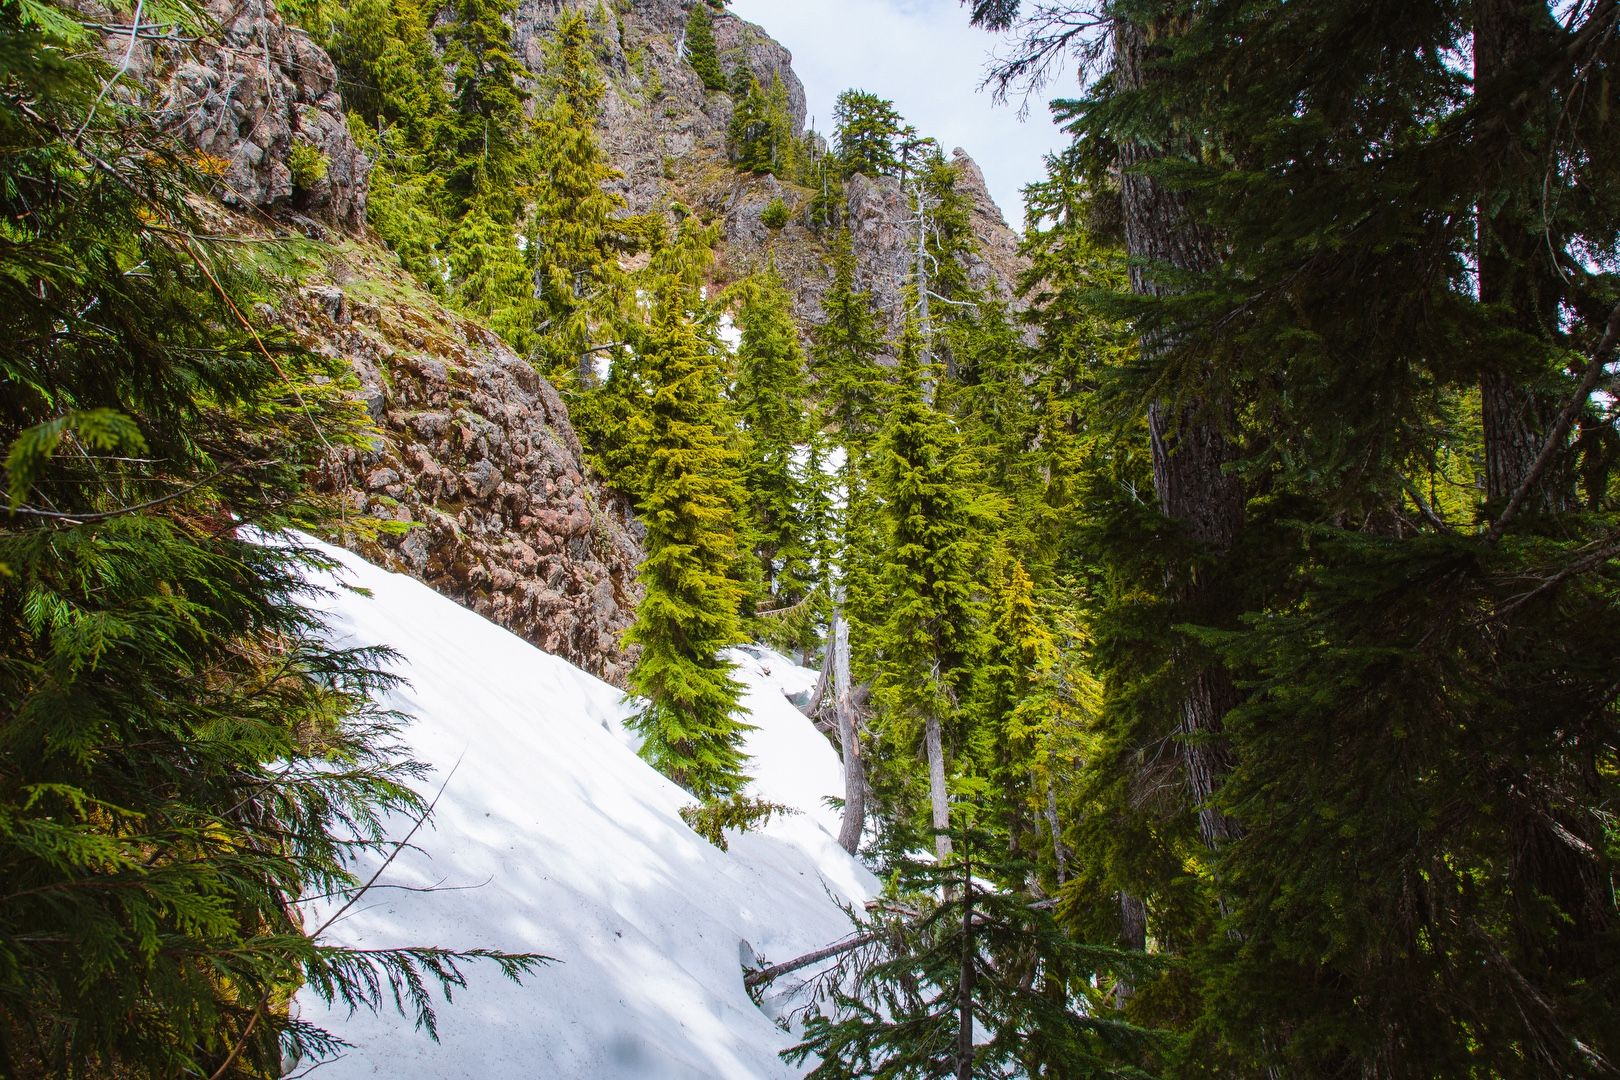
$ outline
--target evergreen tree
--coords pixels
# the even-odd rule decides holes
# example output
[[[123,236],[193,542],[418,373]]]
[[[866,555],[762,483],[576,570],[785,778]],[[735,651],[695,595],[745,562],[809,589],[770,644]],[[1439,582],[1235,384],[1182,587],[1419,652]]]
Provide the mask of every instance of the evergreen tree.
[[[787,91],[779,73],[773,72],[769,88],[762,88],[756,78],[744,68],[738,67],[732,88],[735,105],[732,118],[728,125],[728,138],[731,157],[742,170],[792,179],[800,172],[801,147],[793,126]]]
[[[1614,801],[1617,730],[1604,675],[1615,654],[1614,567],[1603,545],[1612,528],[1613,486],[1601,443],[1579,437],[1609,424],[1609,404],[1589,394],[1620,333],[1612,273],[1571,253],[1612,243],[1619,162],[1606,113],[1581,110],[1618,60],[1610,14],[1531,3],[1428,6],[1376,21],[1325,69],[1296,60],[1361,23],[1362,11],[1328,4],[1304,18],[1290,5],[1150,4],[1115,13],[1115,71],[1072,113],[1090,174],[1118,174],[1138,302],[1103,301],[1145,329],[1141,358],[1109,374],[1118,401],[1175,391],[1176,408],[1157,407],[1151,451],[1169,519],[1156,522],[1120,497],[1098,504],[1097,548],[1123,596],[1181,579],[1170,604],[1115,603],[1099,643],[1112,666],[1104,736],[1088,795],[1107,788],[1103,775],[1167,734],[1146,720],[1217,662],[1236,674],[1246,692],[1211,696],[1183,721],[1197,743],[1225,748],[1193,797],[1226,822],[1204,863],[1222,895],[1191,921],[1159,909],[1154,937],[1198,939],[1186,1055],[1225,1070],[1330,1075],[1600,1075],[1611,1069],[1620,1032],[1593,992],[1612,970],[1620,916],[1604,890],[1616,853],[1602,808]],[[1438,501],[1422,482],[1470,442],[1482,448],[1484,499]],[[1159,865],[1134,864],[1161,899],[1186,886],[1173,836]],[[1231,504],[1189,495],[1236,486],[1250,540],[1230,544]],[[1152,650],[1175,625],[1204,627],[1154,663]],[[1589,466],[1588,505],[1577,510],[1573,479]],[[1004,21],[1018,5],[984,3],[979,14]],[[1203,459],[1203,479],[1175,465]]]
[[[880,422],[879,401],[882,395],[882,381],[877,359],[885,346],[870,292],[857,287],[857,267],[851,235],[846,228],[834,238],[831,254],[832,281],[822,300],[824,320],[811,330],[811,366],[825,422],[833,427],[838,442],[846,451],[846,461],[853,460],[852,450],[868,445]]]
[[[791,299],[773,266],[738,286],[738,325],[741,331],[731,395],[745,438],[743,481],[748,497],[755,550],[771,608],[786,608],[803,601],[812,589],[811,543],[802,514],[808,490],[794,458],[810,438],[806,417],[809,397],[804,355],[792,312]]]
[[[805,1040],[782,1055],[799,1063],[814,1053],[821,1061],[807,1076],[820,1080],[876,1076],[913,1079],[1036,1076],[1146,1078],[1159,1059],[1160,1036],[1109,1017],[1098,989],[1123,972],[1136,979],[1151,963],[1110,948],[1081,945],[1062,931],[1049,906],[1016,890],[1025,867],[1004,854],[991,836],[966,823],[955,827],[957,857],[947,862],[904,861],[893,877],[892,895],[875,906],[876,914],[857,920],[858,939],[868,943],[817,981],[817,997],[826,1002],[805,1024]],[[1011,889],[986,885],[985,881],[1017,883]]]
[[[517,213],[519,185],[527,180],[528,129],[520,80],[531,78],[511,52],[512,31],[508,21],[515,10],[515,0],[453,0],[443,60],[452,77],[454,117],[450,133],[452,147],[447,189],[458,201],[456,217],[480,191],[486,199],[499,199],[498,216],[509,219]]]
[[[536,303],[532,277],[511,223],[495,219],[489,207],[492,198],[480,192],[449,239],[449,261],[454,275],[453,300],[459,309],[482,320],[515,350],[524,354],[534,348]]]
[[[859,173],[869,176],[897,174],[901,168],[897,142],[906,128],[893,103],[869,92],[851,89],[839,94],[834,111],[834,137],[836,152],[843,176]]]
[[[924,397],[923,386],[937,377],[921,361],[921,342],[914,322],[908,321],[902,334],[896,392],[890,406],[871,475],[881,501],[884,615],[876,649],[879,657],[874,687],[888,762],[903,771],[896,779],[906,781],[907,763],[920,747],[927,769],[925,784],[932,825],[942,858],[947,852],[950,759],[965,753],[970,736],[960,704],[977,650],[980,613],[973,568],[991,511],[953,424]]]
[[[639,575],[646,591],[625,641],[641,650],[628,684],[645,701],[630,723],[643,737],[642,757],[704,801],[738,794],[746,780],[741,743],[747,726],[736,718],[741,689],[720,651],[742,642],[741,590],[732,576],[738,558],[738,519],[744,497],[736,478],[740,466],[729,443],[733,420],[722,398],[716,348],[697,333],[691,317],[699,302],[692,283],[670,272],[656,285],[647,333],[638,343],[650,396],[645,405],[647,462],[636,509],[646,528],[646,558]]]
[[[631,288],[617,260],[634,249],[630,222],[623,220],[624,200],[606,187],[620,176],[609,164],[596,133],[603,93],[588,21],[581,12],[566,12],[558,21],[547,55],[546,85],[551,95],[539,119],[536,154],[544,164],[536,177],[528,245],[538,284],[537,331],[541,345],[540,365],[563,389],[588,448],[602,437],[586,395],[595,383],[595,363],[599,347],[615,342],[632,303]]]
[[[727,81],[719,56],[713,30],[713,8],[704,0],[695,0],[691,4],[685,28],[685,57],[707,90],[720,91],[728,89]]]
[[[338,1047],[331,1035],[286,1015],[289,994],[302,984],[349,1007],[405,1000],[431,1033],[431,984],[461,985],[464,954],[437,948],[352,951],[327,945],[298,915],[301,898],[359,891],[349,867],[356,853],[379,848],[384,817],[424,812],[408,785],[422,768],[392,755],[393,718],[370,701],[388,682],[383,651],[337,647],[307,606],[306,572],[327,562],[283,531],[333,524],[334,509],[308,487],[329,448],[363,447],[367,425],[340,363],[312,355],[248,317],[270,284],[250,275],[242,237],[213,237],[193,202],[205,190],[189,149],[169,141],[107,88],[115,73],[72,11],[27,2],[0,9],[0,118],[5,240],[0,246],[0,326],[10,344],[0,362],[0,444],[6,451],[0,530],[0,1017],[0,1072],[11,1075],[151,1077],[279,1074],[284,1048],[323,1058]],[[515,977],[541,958],[488,953]]]

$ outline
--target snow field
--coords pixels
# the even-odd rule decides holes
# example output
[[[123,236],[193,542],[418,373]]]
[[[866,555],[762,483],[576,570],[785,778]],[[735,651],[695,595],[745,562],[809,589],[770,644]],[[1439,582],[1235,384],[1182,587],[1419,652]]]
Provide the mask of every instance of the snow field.
[[[413,718],[402,733],[411,755],[435,768],[424,795],[445,785],[431,821],[393,861],[374,890],[327,932],[330,940],[360,947],[435,945],[541,952],[556,959],[517,987],[480,964],[452,1003],[437,1006],[440,1041],[435,1043],[392,1010],[376,1015],[329,1009],[307,990],[298,997],[302,1015],[355,1045],[316,1072],[325,1080],[349,1077],[432,1078],[755,1078],[796,1076],[776,1055],[794,1040],[748,999],[738,958],[788,959],[838,939],[850,929],[839,903],[859,904],[877,891],[875,879],[836,845],[837,817],[821,800],[842,793],[842,768],[831,746],[783,695],[810,687],[816,675],[767,650],[735,651],[736,677],[746,685],[753,794],[803,811],[737,838],[725,854],[692,833],[677,813],[693,799],[636,758],[620,691],[510,634],[415,582],[306,538],[343,565],[338,578],[318,581],[334,592],[317,603],[339,644],[386,644],[399,652],[398,672],[409,680],[383,701]],[[382,859],[374,855],[356,869],[364,881]],[[328,902],[311,905],[309,925],[319,925]],[[401,817],[389,832],[402,838],[414,823]]]

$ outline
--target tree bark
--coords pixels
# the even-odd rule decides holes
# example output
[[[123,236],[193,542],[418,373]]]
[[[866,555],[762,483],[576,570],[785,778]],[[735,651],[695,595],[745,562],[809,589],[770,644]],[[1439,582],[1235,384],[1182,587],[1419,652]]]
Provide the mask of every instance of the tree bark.
[[[835,607],[830,645],[832,656],[834,706],[843,759],[845,782],[845,803],[838,844],[851,855],[857,854],[865,820],[866,779],[851,690],[849,630],[840,607]]]
[[[1541,199],[1539,183],[1531,183],[1546,166],[1543,139],[1532,135],[1482,159],[1481,191],[1502,192],[1502,178],[1511,186],[1520,174],[1528,186],[1480,205],[1477,248],[1480,301],[1501,309],[1507,328],[1547,342],[1558,330],[1557,268],[1547,257],[1543,222],[1535,211]],[[1480,387],[1488,500],[1500,508],[1532,471],[1560,405],[1526,385],[1518,374],[1489,369],[1482,375]],[[1475,90],[1481,102],[1492,102],[1514,114],[1507,118],[1517,129],[1533,132],[1539,120],[1528,110],[1507,105],[1527,61],[1540,52],[1557,29],[1543,0],[1474,0]],[[1576,500],[1571,469],[1547,469],[1523,503],[1526,508],[1544,513],[1572,509]]]
[[[975,977],[975,950],[973,946],[973,902],[974,890],[970,849],[964,841],[962,944],[958,994],[957,1080],[972,1080],[974,1060],[974,1033],[973,1000]]]
[[[1224,469],[1232,457],[1225,433],[1235,419],[1231,401],[1207,386],[1173,404],[1161,400],[1150,405],[1149,420],[1155,488],[1163,514],[1182,525],[1194,542],[1221,555],[1232,548],[1242,521],[1243,495],[1239,482]],[[1153,275],[1158,266],[1191,273],[1209,271],[1220,263],[1215,239],[1194,218],[1184,196],[1141,172],[1141,166],[1165,155],[1165,149],[1127,140],[1121,144],[1122,196],[1133,291],[1146,296],[1169,296],[1173,288]],[[1187,685],[1181,705],[1182,756],[1204,843],[1213,849],[1236,835],[1236,825],[1211,803],[1231,764],[1223,735],[1224,716],[1239,700],[1229,673],[1217,663],[1200,663],[1196,670],[1184,672]],[[1146,27],[1121,17],[1114,25],[1114,75],[1122,92],[1142,90],[1148,83],[1153,52]],[[1214,582],[1189,569],[1172,586],[1183,611],[1196,618],[1208,614],[1215,598]],[[1166,355],[1177,343],[1155,334],[1144,336],[1140,347],[1146,357]]]
[[[1052,841],[1055,864],[1056,881],[1060,887],[1065,884],[1068,878],[1067,860],[1070,853],[1068,847],[1063,841],[1055,786],[1049,774],[1046,783],[1046,795],[1045,816]],[[1049,754],[1049,760],[1055,759],[1055,754]]]
[[[949,803],[946,781],[941,722],[936,713],[930,713],[925,722],[925,749],[928,769],[933,828],[935,832],[936,857],[942,862],[951,855],[953,848],[949,832]]]
[[[1122,890],[1119,895],[1121,918],[1121,937],[1123,948],[1135,952],[1142,953],[1146,951],[1146,937],[1147,915],[1144,901]],[[1133,982],[1121,974],[1115,986],[1115,1008],[1122,1009],[1134,996],[1136,988]]]

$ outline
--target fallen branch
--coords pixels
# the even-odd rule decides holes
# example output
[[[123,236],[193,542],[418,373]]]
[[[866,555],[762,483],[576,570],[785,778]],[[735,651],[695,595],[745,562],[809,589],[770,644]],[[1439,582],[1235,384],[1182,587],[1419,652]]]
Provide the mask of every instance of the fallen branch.
[[[841,942],[830,945],[793,959],[752,972],[745,977],[744,986],[749,989],[772,982],[781,976],[814,964],[823,960],[846,953],[877,940],[879,935],[874,931],[868,931]]]

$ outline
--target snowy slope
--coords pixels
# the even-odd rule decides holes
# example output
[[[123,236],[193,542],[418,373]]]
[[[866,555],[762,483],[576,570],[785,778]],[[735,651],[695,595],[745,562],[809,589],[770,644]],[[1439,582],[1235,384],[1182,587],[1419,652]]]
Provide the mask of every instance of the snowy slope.
[[[559,959],[517,987],[482,968],[439,1014],[440,1042],[434,1043],[398,1015],[332,1012],[307,991],[298,999],[302,1015],[355,1044],[355,1050],[318,1070],[323,1080],[378,1076],[397,1078],[749,1078],[797,1075],[776,1056],[792,1040],[749,1000],[738,961],[744,943],[772,962],[798,955],[843,936],[849,924],[835,901],[859,903],[876,884],[833,840],[838,821],[820,799],[841,793],[841,768],[831,747],[783,696],[815,678],[774,653],[735,653],[747,692],[756,793],[806,811],[739,838],[723,854],[692,833],[677,814],[692,799],[635,757],[619,691],[444,599],[418,583],[323,546],[345,568],[340,580],[371,595],[341,589],[321,603],[335,639],[346,644],[388,644],[401,654],[400,671],[410,680],[386,702],[415,718],[404,733],[413,755],[436,766],[428,795],[450,774],[432,823],[388,869],[383,883],[438,891],[375,890],[328,933],[333,940],[364,947],[429,944],[541,952]]]

